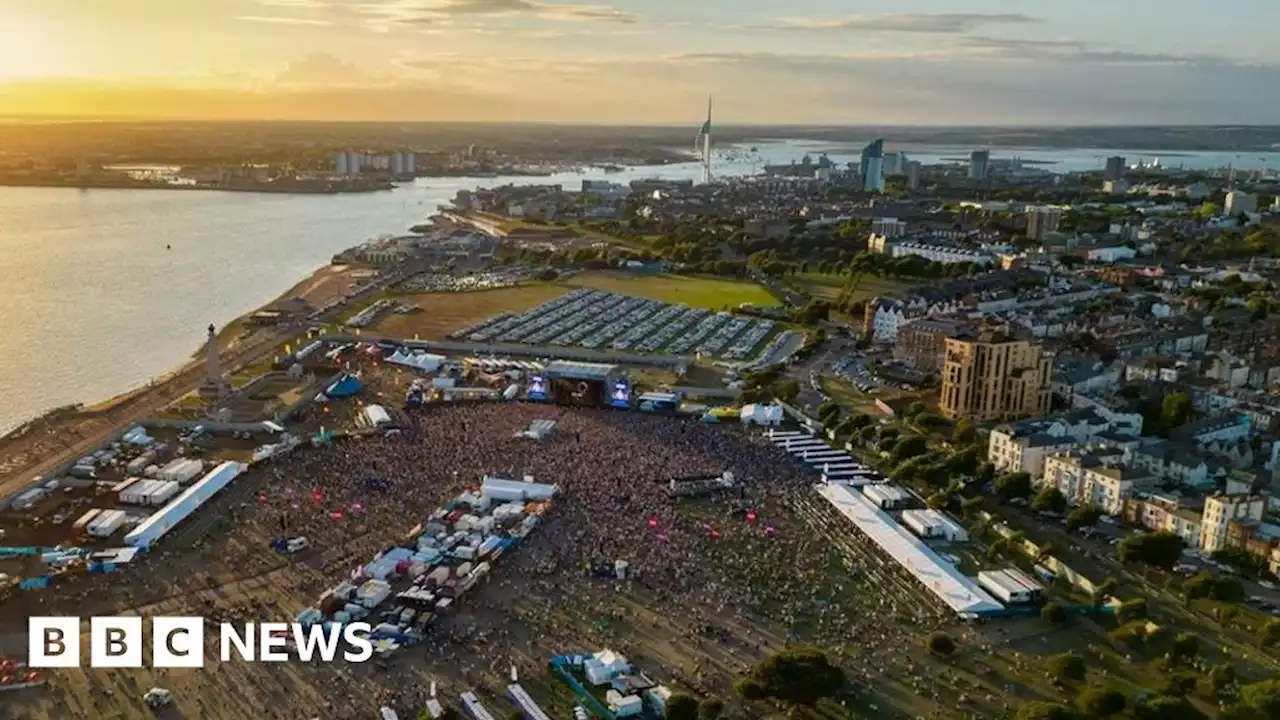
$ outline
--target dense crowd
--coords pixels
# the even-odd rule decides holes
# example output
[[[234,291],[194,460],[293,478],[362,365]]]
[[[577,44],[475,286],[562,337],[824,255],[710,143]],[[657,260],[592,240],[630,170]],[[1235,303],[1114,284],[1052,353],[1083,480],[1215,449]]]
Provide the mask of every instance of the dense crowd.
[[[468,685],[501,678],[511,664],[540,670],[552,653],[612,647],[657,673],[709,693],[726,694],[732,678],[767,653],[799,640],[830,648],[858,683],[915,672],[903,648],[921,629],[887,620],[919,600],[884,592],[872,579],[885,568],[872,556],[838,551],[849,544],[849,530],[828,517],[826,526],[797,511],[831,510],[813,501],[816,474],[769,443],[760,431],[632,412],[559,408],[545,405],[480,403],[430,407],[411,415],[400,432],[347,439],[271,461],[216,501],[235,529],[228,542],[282,535],[306,535],[314,546],[303,565],[284,576],[264,575],[262,582],[288,582],[309,603],[466,487],[476,487],[485,474],[555,484],[562,489],[544,523],[515,553],[500,560],[486,588],[462,598],[460,612],[432,630],[426,646],[398,654],[394,663],[423,652],[457,670]],[[733,473],[735,490],[696,500],[673,499],[666,491],[670,478]],[[270,616],[269,602],[214,599],[202,610],[223,620]],[[273,572],[282,559],[270,551],[241,546],[240,561],[246,574]],[[422,685],[393,682],[381,700],[408,708],[421,705]],[[533,420],[556,420],[552,433],[541,441],[518,436]],[[631,576],[626,582],[608,578],[617,560],[628,562]],[[196,573],[189,585],[212,587],[217,580]],[[672,662],[672,647],[685,662]]]

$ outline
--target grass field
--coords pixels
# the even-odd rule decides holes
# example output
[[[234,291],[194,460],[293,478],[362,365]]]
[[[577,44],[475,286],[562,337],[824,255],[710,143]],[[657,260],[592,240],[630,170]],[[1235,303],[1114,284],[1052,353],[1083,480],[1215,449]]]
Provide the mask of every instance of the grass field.
[[[744,302],[764,306],[776,304],[776,299],[763,288],[750,282],[704,277],[668,275],[633,275],[609,272],[588,272],[554,283],[531,282],[518,287],[462,293],[421,293],[394,296],[398,301],[419,306],[422,311],[411,315],[386,314],[370,331],[400,337],[418,337],[422,339],[442,339],[455,330],[502,312],[522,312],[577,288],[588,288],[712,309],[735,308]],[[352,309],[347,315],[355,315],[359,309]]]
[[[522,312],[566,293],[568,289],[565,285],[542,283],[531,283],[517,287],[461,293],[423,293],[397,296],[397,300],[420,307],[422,312],[406,315],[390,313],[381,318],[373,327],[373,332],[406,338],[417,337],[424,340],[443,339],[451,332],[502,312]]]
[[[839,295],[843,289],[850,281],[850,277],[845,275],[830,275],[813,272],[797,276],[790,281],[817,297],[833,299]],[[889,279],[863,273],[857,280],[854,295],[854,300],[863,300],[878,296],[889,295],[901,292],[917,284],[912,282]]]
[[[707,277],[668,275],[635,275],[607,272],[592,272],[575,276],[565,283],[570,286],[587,287],[640,297],[644,297],[670,303],[684,303],[691,306],[720,310],[736,308],[743,303],[752,303],[758,306],[774,306],[778,301],[761,286],[750,282]]]

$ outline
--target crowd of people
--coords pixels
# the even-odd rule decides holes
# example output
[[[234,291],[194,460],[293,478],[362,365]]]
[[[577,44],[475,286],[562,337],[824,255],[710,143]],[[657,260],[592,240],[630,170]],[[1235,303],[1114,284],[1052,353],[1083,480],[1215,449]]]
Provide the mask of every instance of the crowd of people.
[[[918,641],[926,598],[883,593],[872,580],[886,569],[873,557],[832,539],[840,529],[834,520],[816,523],[796,510],[821,511],[808,503],[817,474],[772,445],[759,430],[638,413],[513,403],[432,405],[408,416],[400,432],[345,439],[316,448],[305,447],[255,469],[204,512],[224,515],[232,531],[215,545],[220,559],[251,579],[244,586],[289,587],[303,607],[425,519],[429,513],[486,475],[532,479],[561,487],[552,510],[530,538],[498,563],[486,586],[462,599],[456,614],[433,627],[424,646],[400,652],[384,670],[384,678],[423,671],[422,654],[437,660],[426,669],[456,672],[457,692],[490,683],[500,688],[510,665],[541,673],[551,655],[613,647],[659,678],[728,698],[733,679],[766,654],[798,641],[827,648],[859,684],[911,678],[915,671],[903,644]],[[281,607],[250,592],[228,594],[225,576],[210,568],[192,572],[179,593],[159,580],[140,580],[133,606],[188,594],[190,608],[225,620],[266,618]],[[390,680],[376,684],[351,681],[330,699],[333,713],[356,712],[363,697],[351,688],[377,689],[378,701],[412,710],[422,706],[425,684]],[[665,491],[671,477],[718,474],[732,472],[736,491],[697,499],[674,498]],[[265,549],[265,537],[306,535],[314,549],[288,559]],[[542,441],[519,436],[535,420],[555,420],[554,430]],[[628,579],[610,576],[618,559],[628,564]],[[193,593],[199,588],[220,588],[216,595]],[[909,614],[911,624],[888,620]]]

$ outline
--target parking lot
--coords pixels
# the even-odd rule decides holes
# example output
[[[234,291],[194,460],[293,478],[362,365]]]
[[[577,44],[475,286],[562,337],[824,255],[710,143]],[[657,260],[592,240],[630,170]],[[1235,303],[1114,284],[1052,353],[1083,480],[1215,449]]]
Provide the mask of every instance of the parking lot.
[[[730,314],[597,290],[579,289],[520,313],[497,315],[453,333],[450,338],[481,342],[520,343],[539,345],[578,346],[583,348],[650,353],[691,354],[734,360],[751,358],[777,328],[772,320],[746,318]]]

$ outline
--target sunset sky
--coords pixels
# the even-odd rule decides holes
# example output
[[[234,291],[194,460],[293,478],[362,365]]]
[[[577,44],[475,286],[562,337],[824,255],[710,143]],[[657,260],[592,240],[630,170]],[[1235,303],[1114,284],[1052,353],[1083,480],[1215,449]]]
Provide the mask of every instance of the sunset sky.
[[[1273,35],[1280,24],[1280,1],[1100,0],[589,0],[578,3],[547,0],[0,0],[0,115],[54,115],[351,120],[512,120],[625,123],[696,123],[708,93],[715,93],[718,119],[726,123],[941,124],[1280,123],[1280,48]]]

